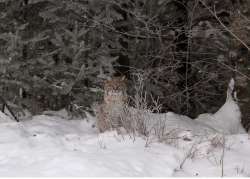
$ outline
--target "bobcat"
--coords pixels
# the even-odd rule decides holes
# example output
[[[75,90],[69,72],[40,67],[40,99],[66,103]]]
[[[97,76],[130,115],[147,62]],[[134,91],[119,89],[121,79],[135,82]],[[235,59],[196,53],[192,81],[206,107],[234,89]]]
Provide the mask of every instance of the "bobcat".
[[[110,129],[114,129],[120,127],[121,125],[121,116],[123,112],[125,106],[127,102],[127,94],[126,89],[127,91],[127,86],[125,77],[113,77],[113,78],[104,82],[104,98],[103,103],[98,106],[97,107],[96,113],[97,121],[97,126],[100,132],[103,132]]]

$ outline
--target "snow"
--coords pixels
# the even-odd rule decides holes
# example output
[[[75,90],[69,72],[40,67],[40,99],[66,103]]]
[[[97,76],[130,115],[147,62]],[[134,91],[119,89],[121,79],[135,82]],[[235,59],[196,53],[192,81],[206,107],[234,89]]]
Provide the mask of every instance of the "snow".
[[[8,116],[2,112],[0,110],[0,124],[3,123],[9,122],[13,122],[13,120]]]
[[[27,177],[32,176],[171,176],[173,173],[173,168],[179,163],[174,155],[178,153],[173,147],[162,144],[156,143],[149,147],[145,147],[145,140],[138,138],[135,141],[127,136],[119,136],[114,132],[109,132],[104,134],[98,135],[96,129],[92,128],[91,122],[87,122],[84,120],[68,120],[57,117],[42,116],[35,116],[32,120],[19,123],[3,123],[0,127],[1,132],[0,139],[0,176],[23,176]]]
[[[230,135],[226,136],[225,143],[225,147],[220,145],[220,142],[213,142],[217,135],[212,136],[206,140],[200,141],[200,137],[193,137],[191,141],[183,138],[177,139],[175,143],[169,144],[157,142],[154,138],[148,139],[126,135],[119,135],[114,131],[98,134],[97,130],[93,128],[94,120],[70,120],[57,116],[39,115],[41,116],[34,116],[32,120],[29,120],[18,123],[9,121],[0,124],[0,176],[43,177],[49,176],[56,177],[89,176],[107,176],[105,177],[120,176],[160,176],[164,177],[171,176],[221,176],[221,166],[220,162],[222,149],[225,148],[224,161],[224,176],[249,176],[250,166],[250,160],[249,156],[250,146],[250,141],[247,134]],[[185,164],[180,168],[181,163]]]
[[[225,146],[220,146],[216,147],[213,145],[209,145],[209,142],[204,142],[200,144],[195,146],[196,152],[194,149],[194,155],[198,153],[199,156],[196,156],[192,159],[188,159],[185,163],[183,169],[175,173],[174,176],[189,176],[212,177],[216,176],[218,177],[222,176],[229,177],[250,177],[250,161],[249,154],[250,140],[248,134],[239,134],[237,135],[225,136]],[[204,152],[199,154],[199,151],[203,151]],[[223,147],[224,149],[224,156],[223,153]],[[223,165],[222,163],[223,160]]]
[[[241,113],[238,105],[232,96],[234,87],[234,80],[232,79],[229,84],[227,92],[227,98],[225,104],[214,114],[203,114],[199,115],[197,119],[195,120],[201,122],[213,128],[217,131],[221,133],[227,134],[231,134],[244,133],[245,131],[242,126],[241,123]]]

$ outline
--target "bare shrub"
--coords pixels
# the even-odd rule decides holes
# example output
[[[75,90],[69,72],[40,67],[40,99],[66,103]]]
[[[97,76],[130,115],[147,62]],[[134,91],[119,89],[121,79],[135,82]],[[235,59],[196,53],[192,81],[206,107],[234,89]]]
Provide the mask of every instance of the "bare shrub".
[[[160,120],[154,125],[150,127],[150,123],[152,119],[152,114],[155,113],[159,113],[161,109],[161,105],[158,100],[154,99],[153,99],[152,95],[148,94],[145,90],[145,76],[141,73],[135,73],[133,74],[134,80],[134,89],[135,93],[133,96],[129,96],[129,101],[124,106],[122,113],[120,113],[120,117],[121,125],[127,132],[128,133],[133,135],[133,136],[137,134],[147,137],[147,138],[152,134],[158,138],[156,139],[163,140],[169,135],[174,133],[174,131],[166,131],[166,127],[164,122]],[[150,100],[154,102],[149,105],[148,102],[148,98],[152,98]]]

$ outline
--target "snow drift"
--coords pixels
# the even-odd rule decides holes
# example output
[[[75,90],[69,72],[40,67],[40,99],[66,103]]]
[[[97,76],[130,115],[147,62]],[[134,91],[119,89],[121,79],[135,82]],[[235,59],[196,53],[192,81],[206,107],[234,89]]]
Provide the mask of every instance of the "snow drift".
[[[146,125],[149,131],[153,129],[161,127],[163,125],[165,125],[165,130],[168,131],[173,131],[173,130],[177,133],[181,133],[184,131],[190,131],[193,135],[198,136],[205,136],[217,133],[224,134],[231,134],[246,133],[241,123],[241,113],[238,105],[233,97],[234,81],[232,78],[228,86],[227,93],[227,97],[225,103],[216,113],[212,114],[207,113],[199,115],[196,119],[192,119],[186,116],[177,114],[170,112],[163,114],[153,114],[148,113],[144,116],[149,120],[146,120],[147,124]],[[158,130],[160,129],[155,129]]]
[[[78,120],[68,120],[63,118],[52,116],[41,115],[39,116],[34,116],[32,120],[29,120],[18,123],[14,122],[0,123],[0,177],[13,177],[17,176],[22,177],[71,177],[84,176],[107,177],[134,176],[146,177],[193,176],[221,176],[221,171],[222,165],[220,164],[223,148],[225,154],[224,159],[224,176],[250,176],[250,160],[248,156],[250,149],[250,142],[247,134],[230,136],[226,137],[224,146],[212,144],[213,142],[205,140],[199,142],[177,139],[175,145],[169,145],[152,141],[137,137],[132,139],[127,135],[119,135],[115,132],[107,132],[99,135],[97,131],[92,125],[94,121]]]
[[[0,111],[0,125],[1,123],[14,122],[11,118],[4,113]]]
[[[225,134],[231,134],[244,133],[245,131],[241,123],[241,113],[239,107],[237,103],[233,97],[234,84],[234,80],[232,79],[228,85],[227,96],[225,104],[214,114],[203,114],[199,115],[196,121],[206,124],[214,129],[218,132]]]

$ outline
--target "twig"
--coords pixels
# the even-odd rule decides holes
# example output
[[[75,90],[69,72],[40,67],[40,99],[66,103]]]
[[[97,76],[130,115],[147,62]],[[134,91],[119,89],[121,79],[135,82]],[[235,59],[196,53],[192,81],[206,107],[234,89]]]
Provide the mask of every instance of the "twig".
[[[188,152],[181,163],[179,167],[179,169],[183,169],[183,166],[187,159],[192,156],[194,147],[196,146],[196,143],[194,143],[190,149],[189,148]]]
[[[226,26],[220,19],[217,15],[216,13],[215,6],[214,7],[214,11],[209,7],[205,4],[203,0],[199,0],[208,10],[216,19],[225,30],[229,33],[238,41],[246,48],[247,48],[248,51],[250,51],[250,47],[241,39],[235,34],[227,27]]]
[[[221,177],[224,177],[224,163],[225,149],[225,136],[223,136],[223,146],[222,153],[220,161],[221,167]]]

